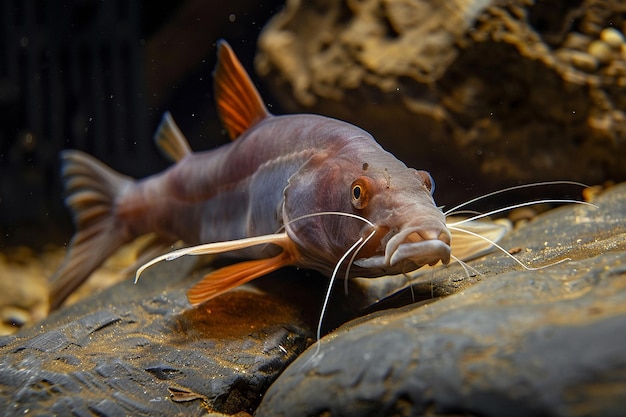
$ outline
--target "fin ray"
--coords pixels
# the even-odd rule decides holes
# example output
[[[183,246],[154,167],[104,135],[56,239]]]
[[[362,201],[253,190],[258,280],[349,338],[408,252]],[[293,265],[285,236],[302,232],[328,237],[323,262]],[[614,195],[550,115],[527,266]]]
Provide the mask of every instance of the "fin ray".
[[[456,225],[455,228],[466,230],[484,237],[482,238],[458,230],[450,229],[452,237],[451,242],[451,250],[453,255],[463,261],[476,258],[490,252],[495,248],[491,242],[498,242],[511,228],[511,223],[503,219],[497,221],[475,220]],[[455,223],[455,218],[448,218],[446,223]]]
[[[94,158],[80,151],[66,150],[61,153],[63,166],[62,173],[67,193],[66,204],[72,211],[77,232],[71,240],[64,260],[50,280],[49,302],[51,311],[58,308],[69,295],[108,257],[122,244],[129,240],[125,230],[118,222],[113,212],[114,202],[118,194],[133,182],[131,178],[121,175]]]
[[[246,261],[224,267],[219,269],[204,276],[204,278],[187,292],[189,302],[194,306],[201,304],[224,293],[229,290],[244,284],[290,264],[294,260],[289,252],[285,250],[275,257],[257,260]]]
[[[136,258],[134,262],[123,270],[122,274],[126,276],[133,276],[136,270],[151,259],[160,255],[171,249],[172,245],[176,243],[172,240],[167,239],[154,234],[145,236],[147,236],[146,240],[136,253]]]
[[[298,250],[287,234],[283,232],[269,235],[265,235],[223,242],[217,242],[199,245],[176,250],[165,254],[153,259],[140,267],[137,271],[135,277],[135,283],[144,270],[155,264],[164,260],[172,260],[185,255],[201,255],[222,253],[264,244],[272,244],[283,248],[282,252],[274,257],[256,260],[246,261],[219,269],[207,275],[197,284],[189,290],[188,297],[191,304],[196,306],[229,290],[268,273],[288,265],[294,264],[298,257]]]

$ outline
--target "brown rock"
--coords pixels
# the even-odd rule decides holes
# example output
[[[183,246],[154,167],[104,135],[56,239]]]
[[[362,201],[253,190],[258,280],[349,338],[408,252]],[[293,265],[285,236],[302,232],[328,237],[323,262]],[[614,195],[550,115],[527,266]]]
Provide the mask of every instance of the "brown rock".
[[[611,65],[599,66],[584,49],[610,25],[621,28],[626,5],[593,0],[581,3],[560,3],[516,1],[428,2],[405,0],[372,0],[356,2],[320,2],[306,3],[288,1],[285,11],[277,16],[263,29],[256,64],[259,73],[265,76],[288,111],[321,113],[344,119],[370,130],[386,148],[410,165],[430,170],[439,186],[438,201],[446,203],[464,198],[469,187],[472,195],[512,183],[564,178],[591,183],[626,179],[626,132],[624,119],[626,74],[618,70],[625,57],[617,50],[611,55]]]

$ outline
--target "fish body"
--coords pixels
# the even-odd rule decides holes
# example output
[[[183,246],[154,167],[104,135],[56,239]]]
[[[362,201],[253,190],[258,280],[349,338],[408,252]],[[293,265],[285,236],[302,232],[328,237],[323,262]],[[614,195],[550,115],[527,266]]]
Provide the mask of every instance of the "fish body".
[[[210,242],[223,242],[222,250],[239,249],[236,253],[252,260],[223,268],[208,275],[188,293],[192,304],[198,304],[238,285],[286,265],[316,270],[328,276],[340,266],[343,257],[353,249],[353,261],[342,267],[349,276],[373,277],[410,271],[420,267],[450,260],[450,236],[443,214],[432,199],[433,181],[428,173],[410,168],[382,148],[369,133],[351,124],[326,117],[308,114],[275,116],[267,111],[257,91],[228,45],[223,41],[218,48],[219,59],[215,74],[216,96],[219,113],[234,141],[211,151],[192,153],[184,137],[169,114],[165,115],[155,138],[158,146],[177,163],[161,173],[136,181],[112,170],[90,156],[78,151],[62,152],[64,178],[68,195],[66,203],[73,210],[77,231],[70,244],[66,259],[51,281],[50,306],[55,308],[122,244],[147,233],[155,234],[152,250],[162,250],[178,240],[194,245]],[[245,239],[267,236],[250,242]],[[239,246],[229,242],[246,242]]]
[[[313,156],[323,154],[320,150],[336,153],[341,146],[354,138],[360,142],[366,141],[367,133],[351,125],[321,116],[304,115],[268,117],[243,134],[235,141],[211,151],[192,153],[164,172],[137,182],[125,192],[118,204],[119,215],[129,224],[133,225],[132,235],[155,232],[193,244],[236,239],[252,236],[274,233],[284,224],[281,204],[286,184]]]
[[[408,168],[391,154],[383,150],[367,132],[350,124],[325,117],[312,115],[267,117],[234,142],[213,151],[191,154],[164,173],[138,182],[126,192],[118,204],[120,217],[128,224],[133,224],[133,236],[154,232],[180,239],[190,244],[232,240],[274,233],[295,218],[312,213],[332,211],[347,212],[363,215],[367,208],[357,209],[351,203],[351,184],[359,177],[367,178],[370,188],[377,187],[381,191],[369,190],[372,195],[371,206],[380,209],[364,216],[369,219],[385,217],[384,228],[398,230],[407,224],[406,216],[413,216],[420,229],[434,229],[435,239],[447,234],[444,217],[434,204],[429,191],[418,171]],[[324,216],[294,223],[287,227],[290,237],[300,249],[302,260],[310,258],[332,261],[314,268],[329,274],[338,259],[335,255],[328,257],[327,253],[341,254],[368,229],[368,225],[354,218]],[[250,247],[245,256],[257,258],[267,257],[266,251],[277,251],[274,247]],[[358,266],[354,272],[361,275],[379,275],[378,271],[361,270]],[[311,239],[314,227],[321,239]],[[386,204],[381,204],[375,199],[384,199]],[[275,140],[281,134],[285,140]]]

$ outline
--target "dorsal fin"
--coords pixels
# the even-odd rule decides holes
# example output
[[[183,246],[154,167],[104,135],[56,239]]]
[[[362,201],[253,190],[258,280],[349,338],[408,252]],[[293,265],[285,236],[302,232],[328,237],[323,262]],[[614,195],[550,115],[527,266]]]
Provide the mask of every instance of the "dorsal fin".
[[[160,151],[169,159],[175,162],[179,161],[188,155],[192,153],[191,149],[187,140],[175,122],[170,112],[166,112],[163,116],[161,122],[158,127],[154,137],[155,142]]]
[[[225,40],[219,40],[218,45],[218,61],[214,74],[215,94],[219,115],[230,136],[234,140],[245,131],[264,118],[270,116],[257,90],[242,65],[229,45]]]

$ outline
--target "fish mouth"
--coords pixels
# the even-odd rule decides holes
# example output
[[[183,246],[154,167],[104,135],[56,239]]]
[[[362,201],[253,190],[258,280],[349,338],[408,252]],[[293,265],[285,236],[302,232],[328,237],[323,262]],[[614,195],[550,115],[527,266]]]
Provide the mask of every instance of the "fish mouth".
[[[389,238],[385,246],[385,254],[354,260],[356,265],[363,268],[386,268],[400,266],[404,267],[409,266],[420,267],[426,265],[434,265],[441,261],[444,264],[449,264],[451,252],[450,245],[450,232],[445,228],[433,228],[415,227],[403,230]]]

